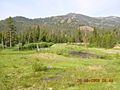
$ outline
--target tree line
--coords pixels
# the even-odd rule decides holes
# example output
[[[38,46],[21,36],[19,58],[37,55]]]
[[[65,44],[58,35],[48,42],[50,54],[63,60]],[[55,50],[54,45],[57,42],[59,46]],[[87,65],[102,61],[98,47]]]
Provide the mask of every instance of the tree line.
[[[99,30],[99,29],[94,27],[94,30],[91,32],[87,31],[86,33],[85,30],[81,30],[78,26],[78,28],[70,29],[72,30],[66,29],[62,29],[59,27],[58,29],[50,28],[46,26],[38,25],[36,25],[29,27],[29,29],[22,32],[18,32],[14,22],[14,19],[11,17],[10,17],[6,20],[6,24],[4,28],[5,29],[0,32],[0,42],[3,47],[14,47],[16,45],[21,43],[22,45],[32,43],[45,42],[62,43],[89,43],[89,46],[94,47],[112,48],[115,45],[119,43],[120,43],[120,32],[119,28],[115,28],[114,30],[108,30],[102,29],[104,30]],[[87,34],[84,34],[85,33]]]

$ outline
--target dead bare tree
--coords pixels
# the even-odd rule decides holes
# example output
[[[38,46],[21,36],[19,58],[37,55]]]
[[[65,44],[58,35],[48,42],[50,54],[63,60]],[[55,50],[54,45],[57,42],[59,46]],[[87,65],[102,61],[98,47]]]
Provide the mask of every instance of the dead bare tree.
[[[88,38],[87,33],[89,32],[93,32],[94,30],[95,29],[89,26],[82,26],[78,28],[83,32],[83,41],[85,45],[86,48],[87,46]]]

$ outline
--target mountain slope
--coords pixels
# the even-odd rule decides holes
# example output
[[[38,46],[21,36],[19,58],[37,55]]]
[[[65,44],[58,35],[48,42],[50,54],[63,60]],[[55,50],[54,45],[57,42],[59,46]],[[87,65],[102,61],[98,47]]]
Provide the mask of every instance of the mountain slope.
[[[72,28],[76,28],[80,26],[81,25],[87,25],[95,27],[103,28],[107,28],[107,29],[109,28],[120,27],[120,17],[108,16],[110,17],[90,17],[85,15],[72,13],[70,13],[66,15],[56,16],[44,18],[29,19],[29,18],[22,17],[20,16],[14,17],[15,23],[18,30],[19,31],[26,30],[26,28],[28,28],[33,25],[45,25],[49,27],[56,28],[54,27],[64,28],[68,28],[66,29]],[[3,28],[5,25],[6,20],[2,20],[1,22],[0,20],[0,31],[4,29]]]

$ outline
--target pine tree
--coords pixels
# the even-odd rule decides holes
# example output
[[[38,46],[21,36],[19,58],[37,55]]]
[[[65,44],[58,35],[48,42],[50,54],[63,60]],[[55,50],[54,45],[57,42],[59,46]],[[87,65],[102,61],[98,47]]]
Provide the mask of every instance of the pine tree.
[[[12,17],[9,17],[7,20],[6,26],[5,30],[6,28],[5,33],[5,42],[6,46],[12,47],[13,46],[16,44],[16,28],[14,24],[14,21]]]
[[[2,32],[0,32],[0,43],[2,43]]]
[[[95,31],[93,31],[89,41],[90,45],[91,46],[95,47],[99,47],[99,42],[100,38],[98,33],[95,27],[94,30]]]

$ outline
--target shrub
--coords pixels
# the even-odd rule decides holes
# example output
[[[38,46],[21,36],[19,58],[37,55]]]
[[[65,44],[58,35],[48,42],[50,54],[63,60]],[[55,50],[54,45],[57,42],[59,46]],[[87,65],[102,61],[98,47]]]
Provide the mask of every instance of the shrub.
[[[15,45],[14,48],[15,50],[19,50],[22,49],[22,43],[19,43]]]
[[[41,42],[39,43],[32,43],[26,44],[19,49],[24,50],[30,50],[38,48],[37,47],[37,44],[39,48],[45,48],[49,47],[53,45],[53,43]]]
[[[0,49],[3,49],[4,48],[2,44],[0,44]]]
[[[35,62],[34,64],[33,62],[32,68],[34,72],[42,71],[46,71],[47,70],[47,66],[40,62]]]

